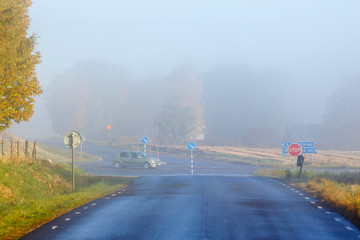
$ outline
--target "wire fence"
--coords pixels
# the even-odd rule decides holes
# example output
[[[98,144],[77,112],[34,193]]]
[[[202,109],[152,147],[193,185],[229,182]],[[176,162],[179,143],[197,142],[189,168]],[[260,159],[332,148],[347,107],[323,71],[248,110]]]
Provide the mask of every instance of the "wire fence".
[[[1,158],[5,158],[9,159],[20,158],[31,159],[29,158],[36,159],[37,157],[37,142],[35,141],[22,140],[8,139],[1,139],[1,144],[0,142],[1,148]]]

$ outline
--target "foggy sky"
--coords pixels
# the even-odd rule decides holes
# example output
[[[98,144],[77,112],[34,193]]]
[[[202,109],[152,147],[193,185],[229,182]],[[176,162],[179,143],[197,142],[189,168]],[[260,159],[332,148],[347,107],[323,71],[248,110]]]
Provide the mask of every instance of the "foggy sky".
[[[327,99],[340,81],[349,76],[359,75],[360,41],[360,33],[358,25],[360,21],[360,2],[356,0],[351,1],[311,0],[296,1],[282,0],[269,1],[265,0],[240,1],[234,0],[215,1],[203,0],[159,1],[78,0],[74,1],[34,0],[30,11],[31,23],[31,31],[39,35],[37,50],[41,52],[42,62],[37,69],[40,83],[43,87],[45,93],[37,99],[36,111],[31,121],[11,128],[20,132],[29,126],[47,128],[51,125],[42,121],[48,121],[46,110],[43,106],[47,87],[58,75],[82,61],[91,59],[100,60],[128,68],[134,75],[139,77],[154,74],[166,75],[183,62],[191,62],[201,74],[215,66],[228,64],[243,66],[259,72],[274,72],[286,80],[285,89],[288,99],[284,104],[294,104],[294,108],[298,109],[298,123],[316,123],[321,121]]]

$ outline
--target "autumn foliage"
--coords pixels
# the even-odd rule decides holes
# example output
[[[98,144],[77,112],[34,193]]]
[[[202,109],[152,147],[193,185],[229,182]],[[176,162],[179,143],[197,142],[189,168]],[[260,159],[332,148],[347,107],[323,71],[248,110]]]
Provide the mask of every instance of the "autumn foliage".
[[[40,56],[39,52],[34,52],[34,47],[36,43],[36,35],[32,35],[28,36],[28,31],[30,20],[28,13],[28,9],[31,4],[32,0],[0,0],[0,131],[6,129],[14,122],[28,121],[33,113],[34,97],[40,95],[42,91],[36,76],[35,66],[40,63]]]

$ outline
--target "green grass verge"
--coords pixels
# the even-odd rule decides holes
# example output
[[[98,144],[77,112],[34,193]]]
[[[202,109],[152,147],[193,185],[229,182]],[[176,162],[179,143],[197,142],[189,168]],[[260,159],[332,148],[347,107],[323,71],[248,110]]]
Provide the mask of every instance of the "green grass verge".
[[[8,160],[0,159],[0,239],[17,239],[31,230],[44,223],[68,211],[119,189],[130,183],[133,180],[129,178],[117,178],[86,176],[78,170],[76,172],[76,189],[72,192],[72,173],[71,166],[63,163],[52,163],[42,160]]]
[[[72,153],[71,149],[67,149],[59,148],[43,145],[38,145],[38,149],[37,158],[42,159],[49,159],[53,161],[60,162],[68,162],[72,161]],[[93,155],[83,152],[83,153],[79,152],[79,149],[76,149],[75,152],[74,156],[77,162],[86,161],[97,161],[101,159],[97,156]]]

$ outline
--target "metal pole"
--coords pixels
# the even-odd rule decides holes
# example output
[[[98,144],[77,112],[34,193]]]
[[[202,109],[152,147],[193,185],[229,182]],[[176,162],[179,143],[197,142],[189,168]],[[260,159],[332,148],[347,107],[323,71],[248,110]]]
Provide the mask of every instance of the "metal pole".
[[[74,192],[75,188],[75,179],[74,164],[74,133],[72,133],[72,189]]]
[[[158,145],[157,147],[157,155],[159,161],[159,154]]]
[[[193,150],[191,150],[191,173],[193,176],[194,172],[194,170],[193,167],[194,169],[193,162],[194,164],[193,159]]]
[[[302,163],[299,171],[298,178],[300,178],[303,166],[303,165]]]
[[[146,144],[144,144],[144,152],[146,155]]]

